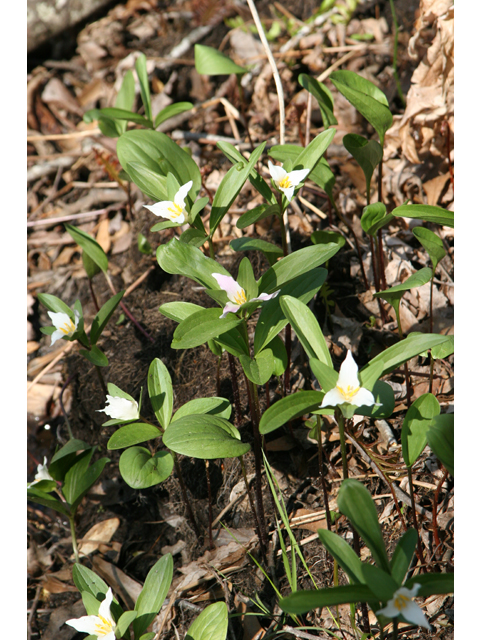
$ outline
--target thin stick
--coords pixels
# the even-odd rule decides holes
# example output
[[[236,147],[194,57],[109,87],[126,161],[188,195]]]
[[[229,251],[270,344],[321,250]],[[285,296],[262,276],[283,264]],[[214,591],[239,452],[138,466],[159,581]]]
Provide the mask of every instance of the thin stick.
[[[209,538],[210,550],[214,549],[213,537],[212,532],[212,522],[213,518],[212,507],[212,498],[210,478],[209,469],[209,460],[205,459],[205,468],[206,472],[207,486],[209,505]]]
[[[30,640],[32,633],[32,625],[35,614],[43,587],[42,582],[37,587],[35,595],[29,615],[27,623],[27,640]]]
[[[146,330],[144,330],[128,309],[124,303],[120,300],[120,306],[124,312],[139,330],[139,331],[153,343],[156,342],[155,341]],[[116,291],[114,286],[108,273],[103,273],[106,279],[109,287],[113,294],[116,295]]]

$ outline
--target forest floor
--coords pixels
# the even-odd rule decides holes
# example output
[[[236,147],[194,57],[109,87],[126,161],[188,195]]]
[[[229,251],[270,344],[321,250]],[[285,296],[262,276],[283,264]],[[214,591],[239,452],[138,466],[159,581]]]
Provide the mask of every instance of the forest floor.
[[[105,398],[93,368],[68,341],[54,344],[38,329],[51,323],[36,294],[55,294],[70,306],[79,298],[87,323],[96,313],[78,246],[62,226],[66,221],[93,235],[108,255],[110,275],[117,290],[126,289],[125,302],[150,339],[117,311],[99,343],[109,360],[103,377],[138,399],[152,359],[161,358],[172,376],[176,408],[197,397],[221,395],[233,403],[232,381],[226,353],[220,363],[206,345],[184,351],[170,348],[176,323],[158,312],[159,305],[180,299],[211,307],[212,301],[187,278],[166,274],[154,259],[156,247],[173,239],[176,230],[150,231],[156,220],[143,205],[151,203],[133,184],[130,195],[115,179],[116,141],[81,119],[88,108],[112,106],[120,82],[141,51],[146,55],[155,112],[172,102],[191,101],[196,108],[164,123],[160,129],[191,151],[202,172],[204,194],[213,193],[231,164],[214,144],[224,138],[249,151],[246,131],[235,115],[241,104],[234,76],[200,77],[194,67],[192,34],[203,25],[202,44],[218,48],[241,65],[253,65],[244,85],[249,132],[254,144],[278,145],[278,101],[270,67],[259,42],[247,28],[253,23],[246,4],[210,0],[164,3],[148,0],[128,0],[28,56],[28,236],[27,240],[28,392],[28,481],[33,479],[37,465],[68,440],[66,416],[74,435],[110,458],[101,478],[78,507],[77,528],[84,563],[100,575],[131,607],[150,568],[163,553],[172,552],[175,563],[173,587],[152,629],[160,640],[183,638],[189,624],[207,604],[223,598],[232,615],[228,638],[250,640],[272,637],[272,621],[279,611],[274,591],[248,555],[258,556],[258,543],[238,459],[210,461],[213,513],[216,523],[213,550],[208,543],[208,496],[204,461],[183,458],[181,465],[196,517],[205,536],[198,540],[187,518],[175,474],[162,484],[137,492],[124,483],[118,471],[119,451],[106,451],[114,427],[103,427]],[[327,79],[333,69],[351,69],[376,83],[387,96],[395,121],[386,135],[382,187],[388,212],[407,201],[453,209],[453,3],[443,0],[395,1],[398,25],[397,69],[406,104],[401,101],[393,71],[394,27],[389,1],[361,2],[346,17],[339,0],[319,23],[307,22],[319,5],[314,0],[257,3],[282,77],[286,106],[286,143],[303,144],[323,130],[320,114],[313,99],[309,135],[306,131],[307,95],[297,81],[301,72],[325,81],[334,97],[337,132],[325,155],[335,176],[334,196],[348,228],[331,211],[326,194],[308,182],[288,213],[293,250],[309,245],[314,230],[336,230],[346,237],[345,247],[329,261],[327,286],[310,306],[323,329],[337,370],[349,348],[360,366],[398,339],[395,313],[387,304],[383,322],[374,294],[371,247],[359,223],[366,202],[364,173],[341,144],[346,133],[375,137],[374,131]],[[53,511],[28,502],[28,638],[70,640],[82,637],[64,621],[85,613],[71,575],[73,560],[69,523]],[[307,563],[320,587],[333,585],[333,568],[315,532],[326,525],[316,446],[301,419],[265,437],[265,448]],[[423,546],[427,571],[453,571],[453,484],[427,446],[412,470]],[[409,363],[410,381],[408,390],[403,368],[385,377],[395,390],[396,407],[389,421],[358,422],[356,434],[384,464],[391,482],[407,493],[407,472],[401,456],[400,427],[410,402],[429,390],[429,360],[418,356]],[[397,285],[430,261],[412,231],[415,222],[396,217],[383,231],[386,285]],[[230,240],[246,234],[281,244],[280,229],[268,219],[242,231],[235,226],[240,215],[261,202],[248,182],[214,236],[216,257],[235,277],[242,255],[232,250]],[[353,447],[349,447],[349,475],[361,479],[374,498],[389,552],[404,530],[389,487]],[[443,242],[447,254],[437,268],[433,289],[433,333],[453,334],[453,229],[431,225]],[[434,596],[421,603],[434,629],[430,632],[405,625],[403,637],[453,639],[453,596]],[[429,284],[406,293],[400,310],[404,332],[431,331]],[[324,431],[325,472],[332,510],[343,474],[338,429],[332,420]],[[453,356],[435,362],[432,390],[444,413],[453,410]],[[283,596],[290,593],[275,533],[274,505],[265,481],[264,496],[272,543],[269,570]],[[292,347],[291,391],[314,388],[313,376],[294,336]],[[328,631],[337,632],[333,616],[325,609],[305,615],[305,625],[324,630],[300,637],[325,638]],[[243,414],[236,416],[244,442],[252,441],[245,382],[237,370]],[[283,379],[274,379],[259,391],[262,410],[283,395]],[[92,282],[100,305],[112,295],[101,273]],[[346,604],[338,609],[345,637],[353,637]],[[269,265],[257,253],[249,252],[257,279]],[[439,544],[435,544],[431,520],[436,488]],[[358,238],[368,282],[365,288],[352,230]],[[143,234],[154,249],[149,256],[138,249],[137,236]],[[336,522],[337,532],[349,538],[349,524],[343,516]],[[299,589],[313,587],[302,569],[299,573]],[[403,514],[411,526],[411,510],[404,502]],[[253,454],[246,455],[247,471],[253,471]],[[261,612],[254,598],[258,597],[269,613]],[[284,631],[276,637],[294,638]]]

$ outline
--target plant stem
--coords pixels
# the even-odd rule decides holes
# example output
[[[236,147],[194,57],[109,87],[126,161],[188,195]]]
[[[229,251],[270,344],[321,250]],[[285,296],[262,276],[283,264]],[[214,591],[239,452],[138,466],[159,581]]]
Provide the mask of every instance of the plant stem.
[[[255,508],[254,503],[249,485],[245,466],[243,456],[239,457],[241,463],[242,473],[244,480],[247,494],[250,505],[251,510],[255,520],[258,538],[261,539],[260,531],[260,527],[257,513]]]
[[[335,418],[337,422],[339,428],[341,451],[342,458],[343,478],[344,480],[348,478],[348,467],[346,450],[345,435],[345,424],[344,417],[340,409],[336,408],[335,411]]]
[[[79,557],[78,548],[75,528],[74,517],[73,515],[69,517],[70,528],[72,540],[72,545],[76,563],[79,563]]]
[[[214,549],[213,537],[212,532],[212,523],[213,519],[212,508],[212,499],[210,478],[209,469],[209,460],[205,460],[205,465],[207,485],[209,505],[209,538],[210,550]]]
[[[214,260],[215,260],[215,255],[213,243],[212,239],[209,236],[208,241],[209,250],[210,258]]]
[[[103,391],[106,396],[108,393],[107,388],[104,381],[103,376],[103,375],[99,366],[97,365],[95,365],[95,366],[100,383]]]
[[[170,451],[173,457],[175,469],[180,485],[181,491],[185,506],[186,506],[187,514],[191,522],[195,532],[197,538],[201,538],[201,534],[199,529],[188,497],[186,488],[181,470],[177,456],[175,452]]]
[[[221,362],[222,356],[218,356],[217,362],[216,375],[216,386],[217,396],[220,396],[220,374]]]
[[[429,323],[430,333],[433,333],[433,284],[434,274],[433,272],[432,277],[432,278],[430,282],[430,314]]]
[[[228,358],[231,377],[233,396],[234,400],[235,412],[235,425],[239,426],[240,421],[241,417],[241,407],[237,376],[236,371],[235,361],[233,355],[230,353],[228,353]]]
[[[430,353],[430,364],[429,383],[429,393],[432,393],[433,389],[434,366],[434,359],[431,352]]]
[[[322,487],[325,509],[325,514],[327,525],[328,530],[331,531],[332,526],[331,521],[327,488],[326,487],[325,477],[323,471],[323,449],[321,427],[321,416],[317,414],[317,436],[318,448],[319,470],[319,475]]]
[[[398,638],[398,622],[396,618],[394,618],[393,621],[393,635],[392,640],[397,640]]]
[[[361,251],[358,239],[351,226],[348,222],[343,216],[340,212],[334,200],[331,201],[337,216],[342,223],[346,226],[352,236],[355,243],[363,278],[364,280],[365,289],[368,290],[368,283],[364,267],[362,258]],[[372,259],[372,265],[373,263],[373,257]],[[329,223],[332,224],[332,222]]]
[[[59,401],[62,412],[64,416],[68,431],[70,439],[73,439],[73,435],[70,424],[63,402],[63,394],[66,388],[77,374],[75,373],[68,377],[61,390],[59,396]]]
[[[398,24],[393,0],[389,0],[391,9],[394,28],[394,39],[393,58],[392,62],[393,74],[395,79],[397,90],[398,95],[404,107],[406,104],[405,98],[401,86],[401,85],[397,69],[397,60],[398,38]]]
[[[124,301],[120,301],[119,305],[127,316],[144,336],[148,339],[153,343],[156,341],[151,337],[149,333],[143,329],[139,323],[134,317],[123,302]],[[117,293],[114,286],[108,273],[104,273],[108,285],[114,296]]]
[[[435,554],[436,556],[441,544],[438,534],[437,514],[438,500],[441,488],[449,472],[445,469],[444,473],[435,491],[432,509],[432,522],[433,536],[435,544]]]
[[[412,503],[412,513],[413,523],[414,527],[418,534],[417,545],[418,556],[421,564],[425,564],[425,562],[421,542],[421,538],[416,515],[415,504],[415,497],[413,487],[413,480],[411,466],[408,466],[407,469],[409,485],[409,490],[410,496]]]
[[[98,313],[100,309],[93,287],[93,284],[91,278],[88,278],[88,280],[91,296],[95,307],[97,312]]]

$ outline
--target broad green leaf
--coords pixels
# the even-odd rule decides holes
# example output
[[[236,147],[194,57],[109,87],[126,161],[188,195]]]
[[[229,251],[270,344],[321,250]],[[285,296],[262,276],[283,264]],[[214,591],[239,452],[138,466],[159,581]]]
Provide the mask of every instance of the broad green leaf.
[[[272,352],[270,349],[266,349],[257,354],[253,360],[248,356],[242,354],[239,359],[245,374],[250,381],[257,385],[264,385],[271,377],[274,370],[274,361]]]
[[[200,171],[197,165],[187,152],[183,150],[180,146],[165,134],[157,131],[147,130],[132,130],[124,133],[117,142],[117,154],[122,167],[129,173],[127,164],[138,166],[137,173],[150,172],[152,177],[158,175],[165,178],[169,171],[175,176],[179,184],[183,185],[192,180],[193,185],[186,199],[188,211],[192,205],[201,188],[201,180]],[[167,196],[156,200],[168,200]]]
[[[298,76],[298,81],[301,86],[314,96],[318,103],[321,114],[324,127],[330,127],[339,123],[338,122],[333,113],[334,104],[332,95],[328,87],[314,78],[306,74],[303,73]]]
[[[189,628],[185,640],[226,640],[228,628],[228,612],[227,605],[223,602],[217,602],[208,606],[202,611]]]
[[[238,272],[237,279],[238,284],[245,290],[247,298],[248,299],[258,296],[258,286],[256,282],[254,273],[252,265],[250,261],[247,257],[244,257],[241,262],[239,266]]]
[[[120,109],[131,110],[133,106],[135,99],[135,81],[133,72],[130,70],[125,73],[122,84],[118,93],[115,102],[115,107]]]
[[[153,632],[149,632],[147,633],[142,635],[139,639],[140,640],[154,640],[157,634]],[[87,638],[86,640],[88,640]]]
[[[198,248],[200,248],[204,245],[207,240],[207,236],[204,232],[194,228],[190,227],[181,234],[180,240],[186,244],[189,244]]]
[[[149,120],[142,116],[129,110],[115,107],[108,107],[106,108],[91,110],[91,115],[92,119],[104,118],[115,121],[116,120],[130,121],[143,126],[147,128],[151,128],[151,124]],[[119,131],[116,135],[121,135],[124,131]]]
[[[305,391],[300,390],[295,393],[282,398],[266,409],[261,418],[259,428],[261,434],[266,434],[275,430],[290,421],[307,414],[319,408],[324,396],[323,392],[309,390]]]
[[[166,177],[160,173],[158,169],[153,170],[140,162],[133,161],[127,163],[125,168],[128,173],[130,180],[136,184],[142,192],[156,202],[169,200],[166,190]],[[180,225],[168,220],[162,221],[151,228],[151,231],[158,231],[166,228],[170,228]]]
[[[258,282],[260,293],[265,292],[270,293],[297,277],[308,272],[324,263],[337,253],[340,247],[337,243],[330,243],[325,245],[312,245],[299,250],[283,258],[270,267]]]
[[[68,504],[71,505],[77,496],[82,477],[87,471],[92,457],[95,450],[95,448],[90,448],[85,451],[77,455],[75,461],[66,472],[62,488],[62,492]]]
[[[209,339],[216,338],[226,332],[240,324],[243,320],[233,313],[228,313],[225,318],[219,318],[223,310],[216,308],[208,308],[194,313],[180,323],[174,332],[173,339],[171,346],[175,349],[183,349],[196,347],[208,341]]]
[[[138,57],[135,63],[135,67],[139,81],[141,97],[147,119],[151,123],[153,119],[152,113],[148,75],[146,65],[146,57],[142,52]]]
[[[347,479],[342,482],[337,500],[339,510],[350,520],[352,524],[369,548],[378,567],[389,573],[390,567],[384,541],[379,523],[375,504],[368,490],[359,481],[352,479]]]
[[[137,611],[125,611],[120,617],[117,622],[116,629],[117,637],[121,637],[125,634],[128,629],[130,625],[135,619],[137,616]]]
[[[416,461],[424,449],[427,443],[426,433],[430,426],[434,417],[440,414],[440,404],[434,395],[430,393],[426,393],[415,400],[406,413],[401,430],[402,454],[407,467],[411,467]]]
[[[279,295],[263,304],[262,309],[256,325],[254,340],[254,350],[256,354],[266,347],[269,343],[288,323],[279,301],[285,296],[291,296],[296,298],[306,304],[310,301],[322,286],[328,274],[325,268],[315,268],[308,272],[295,278],[290,282],[282,286]]]
[[[444,336],[439,334],[427,334],[408,335],[405,339],[390,347],[372,359],[369,363],[362,371],[366,371],[368,367],[376,366],[379,361],[383,366],[383,376],[389,373],[413,357],[420,355],[424,351],[448,341],[448,336]]]
[[[257,172],[253,167],[248,177],[250,182],[270,205],[274,205],[278,207],[277,201],[275,195],[272,191],[267,183]],[[248,161],[233,145],[227,142],[219,141],[217,145],[231,162],[234,163],[241,162],[246,164]],[[238,228],[244,228],[239,226],[238,221],[237,224]],[[243,214],[242,217],[247,214]]]
[[[217,262],[208,257],[199,249],[190,245],[186,245],[176,238],[165,244],[159,246],[157,250],[157,260],[161,268],[167,273],[183,275],[194,280],[199,284],[207,288],[213,290],[218,289],[218,283],[211,273],[217,273],[230,276],[229,272]]]
[[[233,355],[239,357],[243,355],[250,356],[249,348],[239,330],[235,327],[215,338],[215,342],[222,348]]]
[[[243,229],[255,223],[272,215],[280,215],[280,208],[278,204],[272,204],[270,205],[262,204],[242,214],[237,221],[236,225],[238,229]]]
[[[125,292],[126,291],[121,291],[115,295],[104,304],[96,315],[92,323],[92,327],[90,333],[90,340],[93,346],[96,343],[102,332],[121,300]]]
[[[362,573],[362,562],[350,545],[340,536],[328,530],[319,529],[318,532],[319,539],[327,550],[343,569],[347,574],[349,578],[353,583],[360,584],[366,582]]]
[[[166,429],[171,419],[173,407],[173,390],[171,378],[167,368],[159,358],[155,358],[150,365],[148,373],[148,390],[151,404],[157,419],[161,426]]]
[[[137,235],[137,246],[140,252],[145,255],[148,255],[152,254],[153,250],[151,245],[147,239],[143,234],[139,233]]]
[[[386,214],[386,208],[384,204],[376,202],[364,207],[361,219],[361,225],[364,232],[371,236],[375,236],[378,230],[389,223],[393,218],[392,214]]]
[[[83,441],[78,439],[71,439],[60,449],[56,452],[52,458],[48,469],[51,476],[56,480],[62,482],[67,471],[74,463],[80,453],[91,449],[92,447]]]
[[[383,150],[380,144],[374,140],[368,140],[362,136],[357,134],[346,134],[343,139],[343,143],[348,152],[353,156],[361,168],[365,176],[366,182],[366,193],[369,194],[370,190],[371,179],[375,168],[379,165],[383,157]]]
[[[414,273],[402,283],[380,292],[374,294],[374,297],[380,297],[392,303],[396,300],[398,300],[403,296],[405,292],[411,289],[422,286],[430,280],[432,276],[432,269],[425,267]]]
[[[332,141],[336,132],[335,128],[330,128],[317,135],[304,149],[302,149],[296,158],[294,164],[293,169],[309,168],[311,172],[316,166]]]
[[[330,74],[330,79],[334,85],[374,128],[379,136],[381,145],[383,148],[385,132],[392,126],[393,120],[385,94],[374,84],[354,72],[346,70],[339,70]]]
[[[282,339],[277,335],[269,343],[267,349],[271,350],[274,362],[274,366],[273,375],[278,377],[284,373],[288,364],[288,356],[285,345]]]
[[[100,607],[100,603],[93,595],[86,591],[81,594],[83,603],[86,611],[87,615],[97,615]],[[93,636],[94,638],[97,636]]]
[[[83,265],[87,274],[87,276],[91,281],[95,275],[101,271],[100,267],[89,257],[87,253],[82,252],[82,259]]]
[[[415,583],[421,584],[417,596],[428,597],[432,595],[454,593],[454,573],[429,573],[414,576],[405,582],[404,586],[409,589],[411,589]]]
[[[171,302],[163,304],[158,308],[159,312],[178,323],[187,318],[195,312],[204,309],[199,305],[193,303],[185,302]]]
[[[313,373],[322,388],[323,392],[327,392],[335,387],[337,383],[339,375],[332,366],[330,366],[314,357],[309,359],[310,366]]]
[[[76,587],[81,593],[86,592],[91,594],[96,600],[103,600],[102,596],[105,596],[108,590],[108,585],[103,580],[87,567],[78,563],[75,563],[72,569],[72,577]]]
[[[95,345],[92,345],[90,350],[81,350],[78,352],[90,362],[96,366],[108,366],[108,360],[104,353]]]
[[[75,241],[89,256],[98,266],[105,274],[108,269],[108,258],[101,246],[87,233],[71,225],[65,223],[65,229]]]
[[[441,225],[453,228],[454,226],[454,213],[446,209],[432,205],[414,204],[406,204],[396,208],[391,212],[394,216],[418,219],[422,219],[426,222],[432,222]]]
[[[313,244],[328,244],[334,242],[338,244],[340,248],[344,246],[346,242],[345,237],[341,234],[334,231],[328,230],[317,230],[311,234],[310,239]]]
[[[264,142],[257,147],[251,154],[248,163],[239,163],[230,168],[226,175],[223,178],[215,194],[212,204],[210,216],[210,237],[212,237],[220,222],[226,214],[245,183],[250,173],[263,152],[266,143]]]
[[[168,478],[172,472],[174,463],[172,455],[166,451],[158,451],[153,457],[149,450],[143,447],[134,446],[127,449],[121,454],[119,462],[119,469],[123,479],[129,486],[135,489],[143,489],[159,484]]]
[[[283,249],[269,242],[256,238],[243,237],[231,241],[230,246],[236,251],[253,251],[257,250],[263,252],[267,258],[270,265],[274,264],[279,257],[283,256]]]
[[[386,382],[382,380],[377,380],[374,384],[371,390],[375,400],[375,405],[369,406],[363,405],[355,409],[355,415],[361,415],[370,417],[376,420],[379,419],[385,419],[391,416],[395,408],[395,396],[392,387]]]
[[[212,397],[208,398],[196,398],[186,403],[176,411],[172,419],[172,422],[187,415],[208,414],[218,416],[228,420],[231,414],[231,404],[225,398],[219,397]]]
[[[50,496],[50,494],[35,488],[35,484],[33,487],[27,489],[27,499],[52,509],[62,514],[67,517],[71,516],[70,515],[70,511],[68,507],[65,503],[54,497]]]
[[[207,414],[208,415],[189,415],[170,423],[163,436],[164,445],[179,454],[204,459],[228,458],[243,455],[250,450],[250,445],[241,442],[238,430],[225,419]]]
[[[137,616],[133,623],[133,628],[136,639],[146,630],[160,610],[169,590],[172,581],[173,573],[173,560],[171,554],[169,553],[160,558],[149,571],[146,578],[141,592],[135,604],[135,609]]]
[[[426,435],[428,443],[434,453],[454,478],[454,414],[442,414],[434,417],[432,426],[428,430]]]
[[[432,231],[424,227],[417,227],[412,230],[414,235],[418,239],[427,252],[432,263],[432,270],[434,274],[439,261],[443,259],[446,254],[441,238]]]
[[[70,504],[72,513],[74,514],[81,501],[88,491],[99,478],[106,464],[111,460],[105,457],[98,460],[85,470],[81,469],[77,474],[77,467],[82,467],[81,462],[77,463],[67,472],[62,490],[66,498]]]
[[[383,373],[383,364],[380,362],[376,362],[375,364],[369,367],[364,368],[360,371],[358,375],[361,386],[371,391],[377,381]]]
[[[367,585],[361,584],[350,584],[350,585],[307,591],[298,591],[285,598],[281,598],[279,602],[280,608],[284,611],[291,614],[301,615],[314,609],[349,603],[368,602],[373,603],[378,602],[378,599]]]
[[[193,108],[193,104],[189,102],[180,102],[169,105],[160,111],[155,118],[154,125],[155,129],[160,126],[163,122],[175,116],[180,114]]]
[[[320,327],[313,313],[306,304],[291,296],[281,295],[279,302],[284,314],[292,326],[309,359],[315,358],[332,368],[332,362],[328,347]]]
[[[61,312],[67,314],[73,321],[74,317],[74,313],[72,309],[67,305],[59,298],[51,294],[41,293],[37,294],[38,299],[43,306],[49,311],[56,312]],[[54,332],[55,330],[54,326],[53,328]]]
[[[212,76],[217,75],[244,74],[248,70],[233,62],[230,58],[216,49],[204,45],[194,44],[195,68],[199,74]]]
[[[417,543],[418,537],[417,531],[411,527],[402,535],[395,548],[391,561],[391,575],[399,584],[403,583],[406,574],[410,567]]]
[[[107,449],[112,450],[126,448],[161,436],[161,433],[159,429],[153,425],[138,422],[121,427],[111,436],[107,444]]]
[[[362,563],[363,582],[368,584],[371,590],[380,601],[386,602],[392,598],[394,593],[402,585],[394,580],[391,575],[378,567],[367,563]]]

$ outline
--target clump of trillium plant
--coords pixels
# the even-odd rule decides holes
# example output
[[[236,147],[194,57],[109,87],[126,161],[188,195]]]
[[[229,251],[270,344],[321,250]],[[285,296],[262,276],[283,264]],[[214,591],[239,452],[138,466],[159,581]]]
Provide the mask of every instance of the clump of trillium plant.
[[[261,293],[258,297],[254,297],[247,300],[246,292],[237,282],[233,277],[224,275],[217,273],[212,273],[212,275],[217,281],[221,289],[227,293],[227,296],[230,302],[225,305],[223,312],[220,318],[224,318],[229,313],[235,313],[240,310],[242,306],[249,302],[259,301],[261,302],[269,300],[277,296],[279,292],[278,291],[271,294]]]

